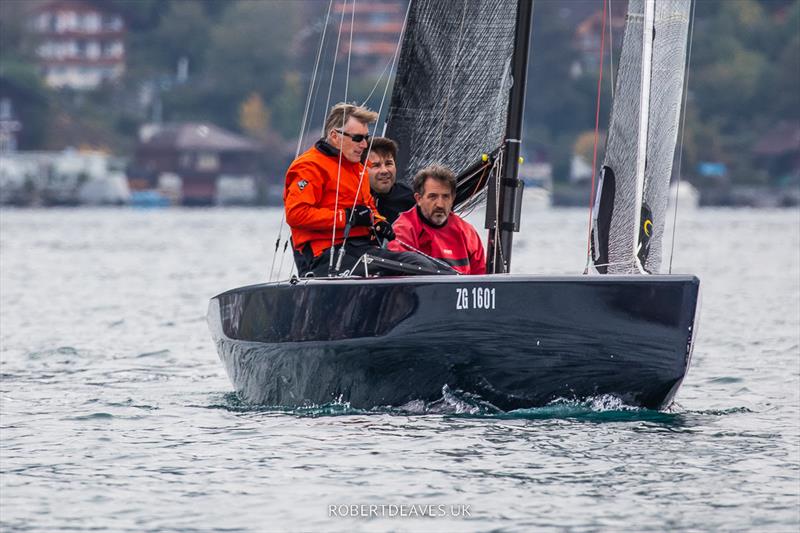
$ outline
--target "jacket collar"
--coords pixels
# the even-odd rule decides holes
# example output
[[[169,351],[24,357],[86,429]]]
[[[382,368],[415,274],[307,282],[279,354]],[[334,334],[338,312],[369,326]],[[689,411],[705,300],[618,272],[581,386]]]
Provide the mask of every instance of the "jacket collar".
[[[314,143],[315,148],[323,154],[338,160],[340,155],[340,150],[331,145],[323,138]],[[358,163],[354,163],[342,157],[340,162],[344,165],[348,165],[360,168]],[[367,166],[365,162],[361,160],[360,165]],[[366,157],[366,152],[365,152],[362,157]]]
[[[321,152],[325,155],[333,157],[339,157],[339,150],[331,145],[323,138],[319,140],[315,143],[315,148]]]

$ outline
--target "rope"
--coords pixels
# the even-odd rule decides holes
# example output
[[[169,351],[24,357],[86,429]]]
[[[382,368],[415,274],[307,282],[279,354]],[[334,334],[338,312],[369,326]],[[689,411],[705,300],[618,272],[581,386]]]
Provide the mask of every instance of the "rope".
[[[693,41],[694,23],[694,19],[696,3],[693,3],[690,18],[691,28],[689,38],[689,44],[687,62],[685,72],[684,100],[683,104],[681,124],[681,138],[679,148],[678,169],[673,217],[669,267],[668,273],[672,273],[676,229],[676,225],[680,184],[682,171],[682,159],[684,142],[685,126],[687,111],[686,107],[688,92],[688,85]]]
[[[585,269],[583,274],[587,274],[591,260],[591,244],[592,216],[594,207],[595,195],[595,183],[597,164],[597,152],[599,137],[599,120],[601,97],[601,86],[603,74],[603,67],[605,39],[605,33],[607,13],[607,3],[603,2],[603,7],[601,37],[601,42],[599,54],[599,71],[597,85],[596,110],[595,123],[592,169],[592,176],[589,203],[589,218],[587,234],[587,248]]]
[[[629,266],[635,269],[635,265],[636,263],[635,259],[629,259],[631,260],[624,261],[612,262],[596,264],[595,267],[612,266]]]
[[[396,242],[412,251],[421,255],[445,267],[445,268],[454,270],[451,265],[448,264],[444,261],[424,253],[420,250],[409,244],[397,238],[393,241]]]
[[[295,155],[295,159],[299,156],[308,121],[308,115],[313,92],[323,47],[331,10],[334,0],[330,0],[327,12],[313,72],[310,82],[306,104],[303,116]],[[271,264],[268,281],[272,281],[273,277],[275,262],[282,237],[282,232],[285,222],[285,208],[282,213],[279,229]],[[278,274],[278,278],[280,278],[288,242],[287,239],[282,255]]]

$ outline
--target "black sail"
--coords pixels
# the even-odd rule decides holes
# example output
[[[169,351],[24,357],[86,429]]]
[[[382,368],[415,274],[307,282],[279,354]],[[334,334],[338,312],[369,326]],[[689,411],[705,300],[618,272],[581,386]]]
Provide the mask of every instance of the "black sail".
[[[387,119],[386,135],[398,142],[400,149],[398,157],[398,178],[409,182],[417,171],[432,163],[444,164],[458,175],[479,160],[482,154],[491,152],[500,146],[504,139],[510,89],[512,84],[511,68],[517,0],[494,0],[446,2],[439,0],[412,0]]]

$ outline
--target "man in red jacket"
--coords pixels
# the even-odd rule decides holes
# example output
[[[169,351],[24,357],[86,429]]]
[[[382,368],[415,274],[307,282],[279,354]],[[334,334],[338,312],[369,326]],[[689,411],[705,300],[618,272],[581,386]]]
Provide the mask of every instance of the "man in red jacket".
[[[379,241],[388,241],[395,238],[391,226],[378,212],[370,192],[369,179],[362,161],[369,147],[369,125],[377,119],[378,114],[362,106],[340,103],[332,108],[325,122],[325,137],[293,161],[286,174],[284,197],[286,220],[291,229],[295,260],[300,276],[312,272],[316,276],[335,275],[353,268],[359,259],[365,254],[409,264],[431,267],[434,263],[419,254],[394,252],[381,248]],[[340,249],[345,241],[344,252],[339,265]],[[373,273],[380,272],[380,267],[370,269]]]
[[[443,166],[433,165],[419,171],[413,181],[414,194],[416,206],[400,215],[393,226],[396,237],[389,245],[390,250],[417,250],[446,264],[462,274],[486,274],[485,251],[475,228],[452,212],[456,188],[456,178],[452,171]]]

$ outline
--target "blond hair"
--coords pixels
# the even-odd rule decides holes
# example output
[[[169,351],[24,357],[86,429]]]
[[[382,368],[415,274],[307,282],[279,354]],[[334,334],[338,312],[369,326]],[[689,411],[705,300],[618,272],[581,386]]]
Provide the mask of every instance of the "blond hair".
[[[341,102],[332,107],[326,119],[324,128],[325,136],[329,135],[332,130],[342,128],[345,123],[352,117],[366,125],[376,122],[379,114],[365,107]]]

